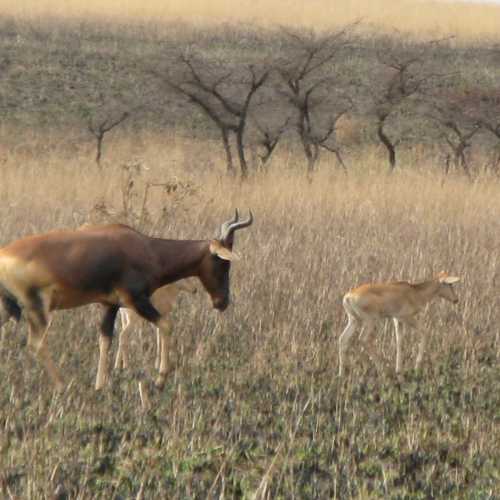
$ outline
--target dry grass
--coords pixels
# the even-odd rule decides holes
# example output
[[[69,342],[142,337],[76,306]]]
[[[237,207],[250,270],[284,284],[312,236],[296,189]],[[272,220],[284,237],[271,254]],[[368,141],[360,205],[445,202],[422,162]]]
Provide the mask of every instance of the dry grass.
[[[217,151],[209,144],[191,144],[174,135],[167,144],[150,138],[143,142],[143,163],[151,168],[135,181],[140,194],[143,181],[179,179],[196,184],[195,193],[178,199],[156,192],[147,206],[159,234],[180,237],[209,237],[235,206],[254,209],[256,224],[237,236],[236,248],[244,257],[232,270],[233,306],[221,316],[212,311],[205,294],[182,300],[175,319],[177,370],[163,394],[153,394],[154,408],[150,415],[141,414],[135,373],[113,374],[112,386],[100,395],[93,392],[97,353],[96,316],[93,307],[55,315],[50,342],[70,388],[56,398],[47,389],[47,377],[22,346],[25,326],[3,332],[0,372],[0,491],[25,498],[51,498],[57,486],[72,498],[132,498],[143,488],[145,498],[234,497],[254,498],[443,497],[493,498],[498,484],[499,312],[500,186],[497,179],[479,178],[473,183],[458,177],[441,178],[431,166],[419,165],[391,176],[382,175],[375,159],[367,155],[347,177],[326,163],[310,185],[299,172],[303,159],[280,153],[270,174],[241,184],[219,176]],[[22,151],[9,156],[3,167],[1,237],[3,243],[27,233],[80,223],[84,213],[102,198],[110,208],[120,209],[120,163],[134,150],[110,141],[109,164],[101,175],[84,151],[67,157],[59,150],[34,158]],[[417,280],[444,269],[463,277],[458,289],[461,304],[434,303],[423,316],[422,331],[429,339],[422,372],[405,371],[398,379],[393,374],[395,350],[393,338],[381,326],[372,352],[362,345],[350,349],[346,378],[337,379],[337,340],[345,321],[341,306],[341,295],[352,286],[367,281],[395,278]],[[137,343],[136,369],[144,368],[151,379],[153,335],[149,344]],[[403,337],[404,366],[411,366],[416,354],[416,341]]]
[[[97,16],[134,22],[148,20],[163,21],[180,20],[203,24],[218,22],[255,22],[266,25],[279,24],[323,29],[361,19],[389,30],[409,31],[425,36],[452,34],[466,38],[497,37],[500,18],[500,7],[495,5],[454,2],[407,0],[335,0],[310,0],[306,2],[295,0],[254,1],[242,0],[238,3],[238,8],[234,10],[234,2],[227,0],[194,0],[189,2],[154,0],[143,2],[132,0],[125,3],[118,0],[97,1],[66,0],[63,4],[58,0],[21,0],[1,6],[0,12],[29,17],[44,16],[48,14],[65,17],[76,17]]]

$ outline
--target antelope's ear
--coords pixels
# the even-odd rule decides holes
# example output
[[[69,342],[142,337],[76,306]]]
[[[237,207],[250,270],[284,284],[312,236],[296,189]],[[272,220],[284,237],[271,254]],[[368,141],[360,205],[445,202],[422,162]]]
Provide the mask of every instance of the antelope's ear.
[[[443,282],[444,279],[448,276],[447,272],[443,271],[439,272],[436,277],[439,282]]]
[[[448,284],[452,284],[457,282],[461,280],[460,279],[459,277],[451,276],[446,276],[440,281]]]
[[[209,247],[211,254],[215,255],[224,260],[231,261],[239,260],[241,257],[237,253],[230,250],[224,246],[217,240],[212,240]]]

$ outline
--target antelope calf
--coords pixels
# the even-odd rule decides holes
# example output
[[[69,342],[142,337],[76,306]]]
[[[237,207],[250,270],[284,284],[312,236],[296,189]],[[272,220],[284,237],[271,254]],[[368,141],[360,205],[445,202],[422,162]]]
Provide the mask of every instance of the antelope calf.
[[[379,284],[365,284],[350,291],[343,297],[343,305],[348,317],[348,324],[339,339],[339,375],[342,375],[344,354],[350,339],[359,326],[364,326],[368,337],[372,334],[377,320],[391,318],[394,324],[396,340],[396,372],[400,371],[401,360],[400,323],[415,329],[419,326],[415,316],[432,300],[436,297],[440,297],[457,304],[458,299],[452,285],[461,279],[450,275],[443,271],[433,279],[424,282],[413,284],[406,282],[391,282]],[[422,360],[425,342],[425,338],[422,333],[415,367],[418,368]]]
[[[28,345],[40,359],[57,389],[62,391],[64,384],[52,360],[47,342],[47,331],[52,310],[70,309],[93,303],[100,303],[104,309],[99,342],[100,353],[96,383],[96,389],[102,389],[108,377],[108,357],[116,316],[120,307],[127,307],[158,327],[162,336],[159,373],[156,383],[158,387],[163,387],[168,371],[168,350],[169,328],[168,320],[151,303],[150,296],[158,288],[188,277],[197,277],[211,298],[214,309],[224,312],[230,301],[229,279],[230,263],[239,257],[232,250],[235,231],[252,225],[253,219],[251,212],[246,220],[240,221],[237,210],[233,218],[223,223],[216,238],[203,240],[175,240],[149,237],[125,225],[117,224],[87,227],[76,230],[63,230],[22,238],[0,249],[0,326],[11,317],[19,319],[23,311],[29,323]]]
[[[171,332],[172,326],[169,317],[174,307],[177,297],[181,292],[196,293],[197,289],[192,280],[181,280],[158,289],[152,294],[151,301],[153,305],[165,319],[165,325],[168,321],[168,327]],[[121,308],[119,312],[122,324],[122,329],[118,337],[119,342],[114,365],[115,369],[128,368],[128,353],[129,337],[130,331],[134,328],[138,328],[143,319],[131,309]],[[157,347],[155,364],[155,368],[159,369],[162,337],[157,327]]]

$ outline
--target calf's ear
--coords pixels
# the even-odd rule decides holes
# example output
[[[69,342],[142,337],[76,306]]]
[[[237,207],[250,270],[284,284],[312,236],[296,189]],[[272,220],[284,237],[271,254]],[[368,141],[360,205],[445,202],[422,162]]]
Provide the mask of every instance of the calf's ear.
[[[443,278],[442,282],[446,283],[447,284],[452,284],[457,282],[461,280],[460,279],[459,277],[451,276],[447,276]]]

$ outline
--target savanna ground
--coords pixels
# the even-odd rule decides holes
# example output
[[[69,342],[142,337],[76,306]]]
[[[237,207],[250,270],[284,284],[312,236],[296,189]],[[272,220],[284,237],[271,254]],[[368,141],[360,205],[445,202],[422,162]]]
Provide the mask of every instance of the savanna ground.
[[[416,174],[409,168],[389,176],[376,171],[376,159],[369,158],[347,177],[341,171],[325,170],[308,183],[296,173],[256,177],[243,184],[213,175],[195,179],[181,194],[153,194],[147,210],[157,218],[155,233],[189,238],[210,237],[235,206],[253,208],[256,224],[237,236],[236,249],[244,256],[232,269],[233,306],[222,315],[211,310],[207,296],[183,297],[175,314],[176,371],[163,393],[152,392],[153,408],[148,414],[141,410],[137,382],[141,368],[151,380],[154,338],[151,332],[137,337],[133,371],[113,374],[110,388],[97,395],[93,388],[97,358],[97,311],[91,307],[55,315],[49,339],[69,386],[61,396],[53,395],[44,372],[25,350],[26,325],[5,328],[1,348],[1,450],[3,491],[24,498],[50,498],[59,484],[69,498],[131,498],[141,490],[145,498],[228,497],[374,497],[415,498],[442,497],[493,498],[499,494],[499,304],[500,188],[496,179],[444,178],[431,168]],[[422,317],[421,332],[429,338],[422,370],[412,371],[417,346],[413,335],[404,336],[404,372],[397,378],[394,373],[395,347],[392,332],[382,324],[372,345],[355,342],[350,351],[347,376],[337,379],[337,339],[345,323],[341,305],[342,293],[355,284],[373,280],[425,278],[444,268],[464,279],[457,287],[460,305],[434,302]],[[55,227],[75,227],[94,201],[103,198],[120,210],[120,172],[81,171],[55,158],[47,158],[43,177],[39,176],[40,160],[4,166],[2,189],[2,241]],[[163,167],[164,145],[157,144],[143,164]],[[161,175],[164,170],[153,167],[136,178],[136,185]],[[167,146],[174,159],[187,145]]]
[[[406,150],[396,171],[388,175],[382,151],[371,146],[358,151],[346,174],[325,155],[310,182],[305,180],[303,155],[288,143],[280,146],[267,173],[253,174],[244,182],[225,176],[219,140],[189,137],[185,130],[113,132],[106,144],[106,161],[100,170],[93,162],[93,142],[81,140],[77,132],[26,127],[26,110],[22,120],[2,124],[1,243],[6,243],[21,236],[60,227],[75,227],[90,220],[125,220],[154,235],[183,238],[210,238],[236,207],[254,210],[255,224],[237,234],[235,248],[243,257],[231,267],[233,305],[223,314],[214,312],[205,293],[182,297],[174,314],[174,347],[171,354],[176,370],[161,393],[151,388],[152,410],[141,409],[138,380],[153,380],[154,337],[148,329],[134,339],[133,369],[113,373],[108,389],[96,394],[93,388],[98,356],[98,306],[54,314],[49,343],[69,386],[62,395],[55,395],[41,366],[26,352],[26,323],[4,327],[0,343],[0,490],[3,498],[467,498],[499,498],[500,318],[500,184],[496,172],[477,170],[470,179],[458,171],[444,175],[441,161]],[[395,376],[395,343],[390,325],[381,324],[372,343],[354,340],[348,353],[346,375],[338,379],[337,339],[346,322],[341,303],[343,293],[358,283],[391,279],[422,280],[443,269],[460,276],[458,306],[437,300],[422,313],[420,333],[428,338],[422,369],[413,371],[417,340],[411,332],[403,334],[404,371]],[[145,204],[144,193],[149,181],[168,185],[151,188]]]

